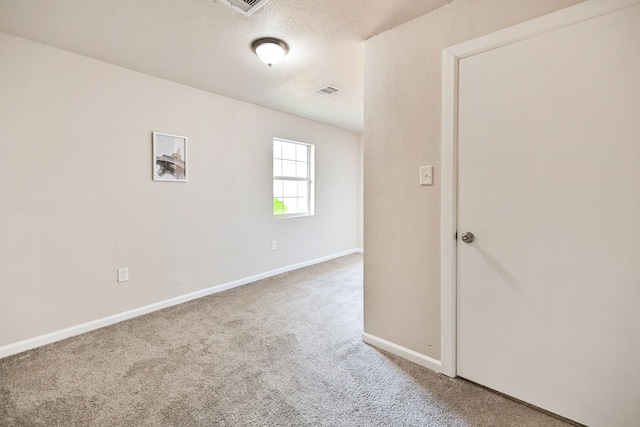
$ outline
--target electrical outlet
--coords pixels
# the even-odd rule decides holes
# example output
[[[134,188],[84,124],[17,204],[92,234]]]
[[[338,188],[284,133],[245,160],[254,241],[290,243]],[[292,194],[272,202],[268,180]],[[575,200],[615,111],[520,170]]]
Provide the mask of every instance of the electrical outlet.
[[[272,241],[272,245],[271,246],[272,250],[276,250],[277,248],[277,243],[276,241]]]
[[[117,281],[118,283],[123,282],[125,282],[129,280],[129,273],[128,268],[124,267],[126,268],[118,268],[117,271]]]

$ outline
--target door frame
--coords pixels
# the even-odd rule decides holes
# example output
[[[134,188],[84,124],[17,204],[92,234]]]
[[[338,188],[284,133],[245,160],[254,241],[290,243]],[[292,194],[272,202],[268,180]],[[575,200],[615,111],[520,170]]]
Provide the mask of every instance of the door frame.
[[[443,50],[442,79],[442,133],[441,156],[442,179],[441,198],[441,363],[440,372],[454,378],[457,374],[457,245],[458,155],[458,113],[459,61],[465,58],[508,45],[545,33],[638,4],[640,0],[587,0],[587,1],[517,25],[459,44]]]

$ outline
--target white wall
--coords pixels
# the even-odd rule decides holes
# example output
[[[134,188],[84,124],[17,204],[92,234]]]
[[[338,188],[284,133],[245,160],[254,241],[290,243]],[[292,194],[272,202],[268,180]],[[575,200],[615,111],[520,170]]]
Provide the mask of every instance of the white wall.
[[[441,85],[442,49],[580,2],[579,0],[457,0],[450,4],[367,41],[365,59],[364,188],[365,278],[365,333],[433,359],[440,359],[440,203]],[[420,165],[435,165],[435,186],[421,187],[418,182],[418,169]]]
[[[303,262],[352,250],[358,246],[358,135],[321,124],[169,82],[0,33],[0,201],[0,347],[210,287]],[[271,141],[274,136],[316,144],[316,216],[276,221],[272,218]],[[156,131],[188,136],[189,183],[152,182],[151,134]],[[130,282],[116,285],[116,268],[130,267]],[[278,250],[271,251],[271,240],[278,240]]]

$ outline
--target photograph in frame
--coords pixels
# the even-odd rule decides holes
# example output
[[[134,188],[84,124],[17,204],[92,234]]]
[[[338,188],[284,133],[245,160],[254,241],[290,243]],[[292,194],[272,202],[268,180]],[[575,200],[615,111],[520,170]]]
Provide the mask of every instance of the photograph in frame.
[[[187,182],[187,138],[182,136],[153,132],[153,181],[183,182]]]

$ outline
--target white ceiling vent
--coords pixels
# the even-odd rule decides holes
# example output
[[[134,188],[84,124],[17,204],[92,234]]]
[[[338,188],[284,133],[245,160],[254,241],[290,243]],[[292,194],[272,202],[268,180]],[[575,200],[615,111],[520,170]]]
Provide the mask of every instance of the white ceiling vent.
[[[261,7],[266,4],[270,0],[220,0],[224,3],[229,5],[233,9],[241,13],[246,16],[249,16],[259,9]]]
[[[314,91],[312,92],[320,96],[325,97],[335,94],[342,91],[343,90],[333,86],[330,85]]]

